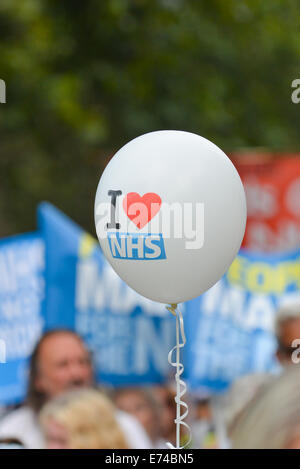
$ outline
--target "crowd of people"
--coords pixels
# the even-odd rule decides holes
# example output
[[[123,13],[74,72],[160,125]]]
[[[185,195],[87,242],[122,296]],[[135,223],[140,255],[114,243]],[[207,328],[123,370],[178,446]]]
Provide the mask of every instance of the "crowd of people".
[[[167,442],[176,445],[176,427],[174,422],[176,415],[175,391],[172,386],[160,385],[149,387],[131,387],[112,389],[103,388],[95,383],[91,356],[83,341],[75,332],[67,330],[53,330],[45,333],[36,346],[31,357],[26,402],[17,408],[8,408],[0,419],[0,448],[99,449],[167,449]],[[296,345],[300,346],[300,301],[284,306],[278,311],[275,328],[278,343],[277,356],[281,371],[276,375],[258,373],[241,377],[222,395],[201,394],[187,395],[186,400],[189,406],[189,415],[185,421],[190,425],[192,438],[188,448],[300,448],[300,369]],[[188,430],[181,432],[182,446],[189,439]]]

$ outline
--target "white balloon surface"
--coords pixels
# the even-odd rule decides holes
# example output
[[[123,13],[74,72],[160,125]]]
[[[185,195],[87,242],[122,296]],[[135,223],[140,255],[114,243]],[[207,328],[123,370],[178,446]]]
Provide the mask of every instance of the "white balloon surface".
[[[240,248],[246,226],[246,203],[243,185],[235,168],[224,152],[207,139],[188,132],[167,130],[148,133],[132,140],[118,151],[108,164],[99,182],[95,202],[95,218],[97,234],[105,256],[119,276],[131,287],[143,296],[162,303],[179,303],[197,297],[216,283],[227,270]]]

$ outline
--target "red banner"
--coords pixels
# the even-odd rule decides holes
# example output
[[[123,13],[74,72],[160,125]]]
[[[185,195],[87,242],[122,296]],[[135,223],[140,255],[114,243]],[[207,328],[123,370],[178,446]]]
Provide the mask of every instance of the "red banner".
[[[291,250],[300,246],[300,155],[282,155],[276,156],[265,154],[248,154],[243,156],[232,155],[233,160],[242,179],[246,191],[248,215],[247,226],[243,246],[254,251],[265,252],[278,252]]]

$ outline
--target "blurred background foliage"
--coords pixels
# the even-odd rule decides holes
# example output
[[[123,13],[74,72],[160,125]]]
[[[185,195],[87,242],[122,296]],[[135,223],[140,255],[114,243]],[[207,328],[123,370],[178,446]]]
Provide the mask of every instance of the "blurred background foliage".
[[[0,0],[0,76],[7,84],[7,103],[0,106],[0,237],[35,228],[35,207],[40,200],[50,200],[93,234],[93,203],[98,180],[111,155],[129,140],[145,132],[161,129],[181,129],[198,133],[212,140],[227,152],[258,146],[276,150],[297,150],[299,146],[300,107],[291,102],[291,81],[299,77],[300,41],[299,31],[300,9],[298,0],[106,0]]]

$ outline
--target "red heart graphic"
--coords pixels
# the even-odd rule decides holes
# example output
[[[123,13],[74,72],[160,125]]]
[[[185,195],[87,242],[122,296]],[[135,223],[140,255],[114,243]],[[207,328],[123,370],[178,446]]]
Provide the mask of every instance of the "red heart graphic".
[[[139,229],[143,228],[158,212],[160,209],[161,204],[161,200],[160,196],[154,193],[146,193],[141,197],[138,193],[130,192],[125,197],[123,200],[123,206],[124,210],[128,217],[137,227]]]

